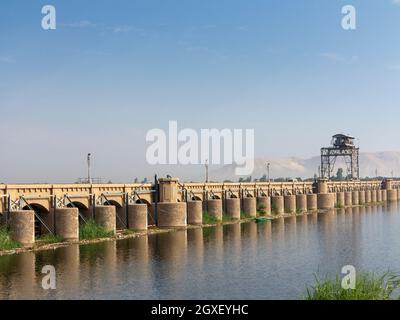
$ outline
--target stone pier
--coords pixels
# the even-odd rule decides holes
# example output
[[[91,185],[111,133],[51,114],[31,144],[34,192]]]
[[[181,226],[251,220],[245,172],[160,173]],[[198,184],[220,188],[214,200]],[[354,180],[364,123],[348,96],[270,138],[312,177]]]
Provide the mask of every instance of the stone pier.
[[[297,194],[296,197],[296,211],[300,213],[308,211],[307,210],[307,195],[305,194]]]
[[[318,209],[317,206],[317,194],[307,194],[307,210],[310,211],[314,211]]]
[[[116,231],[116,207],[112,205],[99,205],[95,207],[95,220],[97,224],[105,228],[105,230],[115,233]]]
[[[79,212],[78,208],[57,208],[55,212],[56,222],[55,227],[56,225],[56,234],[62,237],[66,241],[77,241],[79,238],[79,222],[78,215],[79,217]]]
[[[22,244],[23,247],[30,247],[34,245],[35,239],[35,232],[34,228],[35,224],[34,210],[20,210],[18,211],[14,211],[10,212],[10,235],[11,239],[18,242]]]
[[[238,220],[240,219],[240,199],[238,198],[229,198],[225,199],[225,212],[231,219]]]
[[[296,196],[294,195],[287,195],[285,196],[284,197],[284,212],[287,213],[296,213]]]
[[[348,207],[352,206],[353,205],[353,201],[352,196],[353,196],[352,192],[347,191],[346,193],[345,191],[345,206]]]
[[[128,228],[132,230],[147,230],[148,226],[148,209],[147,204],[143,203],[139,204],[138,203],[136,204],[132,204],[128,206]]]
[[[334,194],[332,193],[328,193],[328,180],[326,179],[320,179],[319,178],[317,187],[318,191],[317,198],[317,205],[318,209],[333,209],[334,207],[334,201],[335,203]]]
[[[220,199],[208,199],[206,203],[207,203],[207,213],[211,216],[215,217],[217,220],[221,221],[222,219],[223,212],[222,205],[222,200]]]
[[[193,225],[201,225],[202,223],[202,201],[188,201],[187,204],[187,223]]]
[[[345,193],[343,192],[337,192],[336,195],[336,206],[339,208],[343,208],[345,205]]]
[[[242,209],[245,214],[251,217],[256,217],[257,215],[257,209],[256,198],[250,197],[246,197],[242,199],[242,204],[243,208]]]
[[[157,181],[159,182],[160,197],[160,201],[158,204],[158,211],[157,226],[161,228],[178,227],[185,227],[187,224],[187,206],[186,202],[178,202],[178,178],[161,178]]]
[[[284,197],[282,196],[276,195],[271,197],[271,206],[272,214],[278,215],[284,213]]]
[[[258,205],[257,203],[257,210],[260,215],[270,215],[271,213],[271,198],[268,196],[261,196],[257,198]]]

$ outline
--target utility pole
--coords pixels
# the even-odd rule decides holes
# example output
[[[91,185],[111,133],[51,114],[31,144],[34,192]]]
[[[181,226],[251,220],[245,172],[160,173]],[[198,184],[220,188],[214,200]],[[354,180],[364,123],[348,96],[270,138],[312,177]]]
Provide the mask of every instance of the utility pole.
[[[205,163],[205,169],[206,177],[205,182],[208,183],[209,181],[208,166],[208,160],[206,160]]]
[[[88,153],[87,158],[87,167],[88,183],[90,184],[92,183],[91,174],[91,153]]]
[[[270,181],[270,163],[267,163],[267,177],[269,183]]]

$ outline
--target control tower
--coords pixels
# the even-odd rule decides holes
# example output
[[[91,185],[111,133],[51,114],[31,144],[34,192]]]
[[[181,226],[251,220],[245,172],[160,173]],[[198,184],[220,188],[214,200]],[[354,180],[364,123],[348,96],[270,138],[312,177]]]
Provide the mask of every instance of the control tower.
[[[359,148],[355,147],[354,142],[355,138],[347,135],[341,134],[337,134],[332,137],[331,146],[321,148],[321,178],[329,178],[332,176],[337,158],[340,157],[344,158],[347,168],[347,177],[350,177],[352,179],[359,179]]]

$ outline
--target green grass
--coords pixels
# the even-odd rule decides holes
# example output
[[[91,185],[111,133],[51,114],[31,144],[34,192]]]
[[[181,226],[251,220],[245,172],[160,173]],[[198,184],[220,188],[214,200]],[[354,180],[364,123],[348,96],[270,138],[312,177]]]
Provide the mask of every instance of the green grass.
[[[137,230],[129,229],[124,229],[122,232],[123,235],[131,235],[135,233],[136,231],[137,233]]]
[[[42,236],[37,240],[43,243],[49,244],[54,243],[59,243],[64,241],[63,237],[58,235],[48,234]]]
[[[220,222],[220,220],[219,220],[215,217],[211,215],[206,212],[203,212],[203,224],[215,224]]]
[[[223,222],[229,222],[234,220],[233,218],[226,214],[223,214],[222,221]]]
[[[15,249],[21,247],[21,245],[19,242],[11,240],[10,235],[6,227],[5,226],[1,226],[0,229],[0,250],[10,250]]]
[[[85,223],[80,226],[79,234],[79,238],[82,240],[88,240],[92,239],[105,238],[113,236],[115,234],[111,231],[107,231],[104,227],[100,226],[92,219],[90,219]]]
[[[242,211],[241,211],[240,215],[240,219],[248,219],[252,218],[250,215]]]
[[[313,286],[306,288],[305,300],[382,300],[399,299],[400,296],[396,296],[394,291],[400,289],[400,274],[388,271],[381,275],[369,272],[361,272],[356,274],[356,282],[355,289],[343,289],[341,285],[342,280],[342,276],[337,275],[334,279],[326,277],[321,280],[317,275]]]
[[[258,204],[257,211],[260,215],[265,215],[266,213],[266,206],[264,204],[260,204],[259,206]]]

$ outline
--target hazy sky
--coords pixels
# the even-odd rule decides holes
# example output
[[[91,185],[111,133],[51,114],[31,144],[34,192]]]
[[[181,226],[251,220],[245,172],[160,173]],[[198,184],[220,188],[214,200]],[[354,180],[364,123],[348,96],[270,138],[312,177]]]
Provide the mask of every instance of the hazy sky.
[[[86,175],[86,152],[93,153],[93,175],[116,181],[129,181],[136,177],[150,177],[153,173],[179,175],[189,168],[178,166],[153,168],[145,163],[146,131],[156,127],[167,128],[168,120],[177,120],[180,128],[255,128],[255,156],[277,157],[290,155],[304,157],[318,155],[321,146],[329,144],[331,135],[341,131],[357,136],[362,151],[399,150],[400,88],[400,1],[386,0],[339,1],[327,0],[189,0],[37,1],[5,0],[0,3],[0,182],[67,182]],[[57,30],[45,31],[41,28],[41,7],[46,4],[55,5],[57,12]],[[346,31],[341,28],[341,7],[347,4],[353,4],[357,11],[357,30]]]

